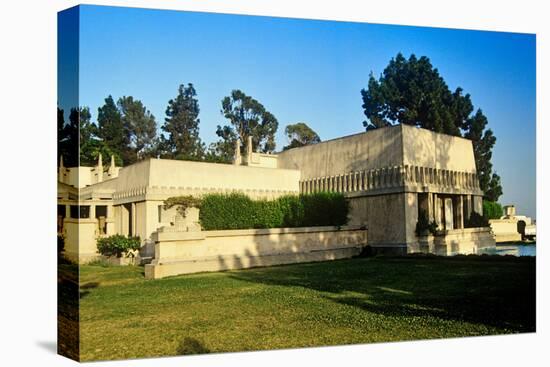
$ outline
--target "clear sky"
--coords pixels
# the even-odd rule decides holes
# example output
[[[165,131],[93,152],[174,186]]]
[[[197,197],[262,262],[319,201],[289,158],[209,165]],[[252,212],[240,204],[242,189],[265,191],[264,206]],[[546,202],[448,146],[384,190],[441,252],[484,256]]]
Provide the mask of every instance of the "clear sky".
[[[362,124],[364,118],[360,90],[366,86],[371,70],[377,77],[395,54],[428,56],[452,90],[459,86],[471,95],[475,108],[482,108],[497,139],[493,154],[494,168],[502,179],[504,194],[499,201],[503,204],[515,204],[519,213],[536,217],[535,185],[536,71],[536,39],[534,35],[496,32],[474,31],[278,18],[91,6],[82,6],[80,15],[80,104],[91,107],[93,121],[97,116],[97,109],[109,93],[116,99],[127,94],[140,99],[155,116],[159,126],[163,123],[167,101],[175,96],[179,84],[192,82],[196,88],[200,106],[200,135],[207,144],[216,140],[215,127],[227,123],[220,113],[222,98],[237,88],[259,100],[278,119],[277,148],[288,144],[283,129],[288,124],[304,121],[325,140],[364,131]]]

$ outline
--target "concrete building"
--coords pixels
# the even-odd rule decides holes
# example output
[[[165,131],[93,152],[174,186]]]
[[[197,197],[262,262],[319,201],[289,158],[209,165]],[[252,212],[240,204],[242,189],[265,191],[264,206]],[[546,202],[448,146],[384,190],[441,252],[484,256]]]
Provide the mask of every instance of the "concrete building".
[[[482,192],[479,187],[471,140],[437,133],[407,125],[396,125],[282,152],[278,157],[278,167],[301,170],[300,192],[334,191],[343,192],[350,200],[352,208],[350,223],[368,227],[368,244],[382,252],[389,250],[394,253],[405,253],[419,250],[419,242],[415,230],[420,210],[425,210],[430,220],[436,222],[442,233],[454,234],[465,229],[465,221],[473,211],[482,214]]]
[[[142,256],[154,257],[159,235],[175,225],[177,214],[175,209],[164,210],[163,201],[171,196],[190,195],[199,196],[206,193],[240,191],[254,198],[274,198],[281,195],[330,191],[343,193],[351,202],[350,228],[366,229],[369,245],[379,252],[405,253],[421,251],[429,251],[444,254],[476,252],[484,247],[495,245],[488,229],[466,229],[465,222],[472,212],[482,212],[482,193],[479,188],[471,141],[405,125],[397,125],[289,150],[277,154],[264,154],[253,152],[250,139],[243,155],[237,148],[233,165],[158,159],[147,159],[126,167],[116,167],[112,158],[109,167],[103,167],[101,156],[96,167],[64,167],[61,159],[58,183],[58,231],[64,235],[66,256],[75,261],[84,262],[97,257],[96,238],[117,233],[140,237],[143,242]],[[420,210],[425,210],[431,220],[436,222],[440,231],[437,236],[422,238],[416,237],[415,228]]]
[[[504,211],[504,215],[498,219],[494,219],[489,221],[497,243],[522,241],[527,239],[532,240],[536,240],[536,225],[532,219],[532,218],[522,215],[517,215],[515,205],[507,205],[503,207]]]

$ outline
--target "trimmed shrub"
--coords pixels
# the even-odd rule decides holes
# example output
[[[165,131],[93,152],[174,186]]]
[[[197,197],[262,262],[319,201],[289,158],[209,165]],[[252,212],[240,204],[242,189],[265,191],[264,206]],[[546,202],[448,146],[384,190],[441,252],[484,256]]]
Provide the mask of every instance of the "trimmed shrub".
[[[486,200],[483,200],[483,216],[487,218],[488,219],[501,219],[499,218],[503,216],[503,209],[501,205],[499,203]]]
[[[328,226],[332,225],[339,226],[344,225],[348,222],[349,204],[342,194],[323,192],[313,194],[300,196],[304,209],[304,216],[302,226]]]
[[[298,227],[303,225],[305,214],[303,202],[299,196],[293,195],[288,195],[277,198],[280,208],[283,213],[283,218],[282,227]]]
[[[416,226],[415,232],[417,236],[422,236],[430,234],[435,234],[437,229],[437,225],[435,221],[430,222],[426,210],[421,210],[419,214],[418,220]]]
[[[464,228],[468,228],[489,227],[489,223],[487,218],[486,217],[481,215],[476,212],[472,212],[469,217],[464,223]]]
[[[227,229],[232,229],[253,228],[254,224],[253,201],[247,196],[236,192],[231,194],[208,194],[203,197],[201,208],[199,215],[200,221],[202,228],[206,230]]]
[[[201,202],[200,221],[202,228],[207,230],[270,228],[313,226],[339,226],[344,225],[348,222],[349,204],[342,194],[332,193],[319,193],[296,196],[288,195],[272,200],[253,200],[245,194],[237,193],[230,194],[210,194],[203,197]]]
[[[99,238],[97,241],[97,246],[98,250],[102,255],[107,256],[117,256],[115,257],[130,256],[132,251],[137,250],[141,248],[141,242],[139,237],[126,237],[122,235],[117,234],[107,237]]]

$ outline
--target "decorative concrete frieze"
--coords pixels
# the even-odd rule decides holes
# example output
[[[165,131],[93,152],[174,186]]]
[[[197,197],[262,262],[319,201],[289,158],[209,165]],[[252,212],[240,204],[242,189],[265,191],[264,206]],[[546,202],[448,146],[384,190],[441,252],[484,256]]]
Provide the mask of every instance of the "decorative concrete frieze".
[[[422,190],[426,190],[427,186],[434,186],[447,192],[454,192],[462,190],[479,190],[479,184],[476,173],[454,171],[421,166],[401,165],[382,167],[369,170],[356,171],[340,174],[333,176],[324,176],[300,181],[299,188],[300,192],[305,193],[311,193],[324,191],[346,193],[363,192],[373,190],[382,190],[393,189],[407,185],[410,187],[417,187]]]

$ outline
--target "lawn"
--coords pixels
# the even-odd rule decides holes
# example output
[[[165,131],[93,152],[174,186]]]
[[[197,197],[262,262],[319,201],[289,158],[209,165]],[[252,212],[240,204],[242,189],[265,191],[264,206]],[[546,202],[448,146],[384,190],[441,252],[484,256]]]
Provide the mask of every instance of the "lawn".
[[[535,331],[535,260],[531,258],[461,256],[452,258],[430,257],[376,257],[181,276],[157,280],[144,280],[142,267],[118,267],[84,266],[80,267],[80,344],[81,360],[96,360],[302,347],[515,333]]]

